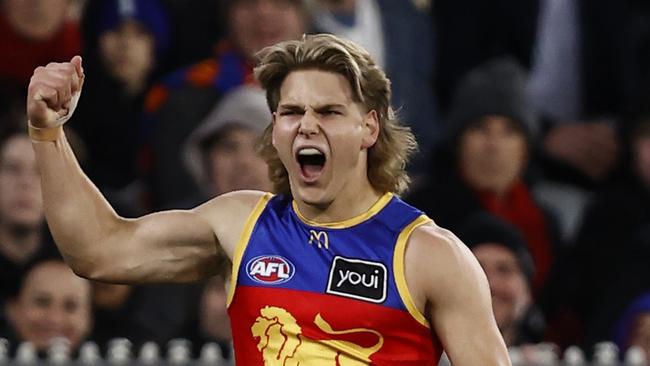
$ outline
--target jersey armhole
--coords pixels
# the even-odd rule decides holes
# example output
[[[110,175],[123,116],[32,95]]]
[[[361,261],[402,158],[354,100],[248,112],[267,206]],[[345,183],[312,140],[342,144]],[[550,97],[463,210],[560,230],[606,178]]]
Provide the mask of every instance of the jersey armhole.
[[[408,240],[412,232],[418,227],[431,221],[432,220],[425,215],[421,215],[404,228],[398,237],[393,258],[393,265],[394,277],[399,295],[401,299],[408,311],[415,320],[427,328],[431,328],[426,318],[418,308],[413,300],[407,285],[405,273],[405,254]]]
[[[239,269],[243,255],[248,244],[254,228],[260,215],[264,210],[267,204],[273,196],[271,193],[267,193],[261,197],[247,219],[234,252],[233,257],[233,262],[228,290],[226,306],[228,308],[233,300],[238,278]]]

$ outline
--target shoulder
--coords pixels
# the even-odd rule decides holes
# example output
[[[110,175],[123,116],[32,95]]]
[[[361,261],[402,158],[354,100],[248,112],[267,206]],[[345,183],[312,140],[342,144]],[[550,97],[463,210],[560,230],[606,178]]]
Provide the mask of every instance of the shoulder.
[[[248,219],[255,213],[259,214],[266,206],[273,196],[271,193],[259,191],[245,190],[228,193],[218,196],[199,206],[193,210],[197,215],[210,224],[227,253],[231,254]]]
[[[270,200],[274,196],[270,193],[261,191],[249,190],[240,190],[223,194],[218,196],[195,208],[194,211],[198,214],[207,218],[214,216],[232,216],[243,215],[247,216],[251,214],[256,207],[262,205]]]
[[[418,255],[418,257],[423,257],[429,259],[433,259],[437,262],[443,259],[457,257],[461,259],[468,256],[473,257],[471,252],[451,231],[441,227],[431,221],[417,227],[412,233],[408,242],[408,250]]]
[[[463,288],[469,283],[480,286],[488,284],[484,273],[471,251],[450,231],[440,227],[433,222],[429,222],[418,227],[413,231],[409,239],[405,255],[405,266],[410,288],[420,297],[423,302],[430,303],[435,302]]]

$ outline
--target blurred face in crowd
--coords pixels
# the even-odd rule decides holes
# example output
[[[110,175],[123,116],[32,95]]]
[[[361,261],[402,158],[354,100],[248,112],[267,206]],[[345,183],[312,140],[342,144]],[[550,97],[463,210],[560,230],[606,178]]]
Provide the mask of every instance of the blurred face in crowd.
[[[251,57],[258,51],[267,46],[272,45],[281,41],[299,38],[306,30],[304,15],[295,0],[234,0],[230,10],[230,34],[235,44],[247,55]]]
[[[633,328],[629,337],[629,346],[637,346],[642,348],[650,358],[650,313],[642,313],[637,317]]]
[[[8,313],[11,323],[21,340],[32,342],[38,350],[46,349],[51,339],[55,337],[63,337],[69,340],[72,348],[76,348],[89,332],[91,324],[90,301],[90,286],[87,281],[76,276],[63,262],[49,261],[35,266],[26,277],[18,297],[10,302],[8,308]]]
[[[43,205],[41,196],[40,177],[37,167],[35,155],[29,137],[25,134],[18,134],[9,138],[0,149],[0,224],[13,227],[34,228],[40,227],[43,220]]]
[[[516,123],[504,117],[494,116],[488,116],[467,128],[460,138],[459,149],[459,162],[461,171],[468,184],[474,189],[493,192],[499,195],[504,194],[522,175],[527,162],[527,143],[525,135],[518,127]]]
[[[257,155],[255,149],[258,133],[248,128],[236,126],[230,126],[224,130],[210,148],[208,154],[208,170],[215,194],[220,194],[236,190],[249,189],[269,191],[272,186],[268,176],[268,170],[265,161]]]
[[[648,121],[645,131],[637,137],[634,142],[634,161],[637,173],[645,187],[650,190],[650,121]]]
[[[514,253],[505,247],[498,244],[485,243],[473,247],[472,250],[486,274],[491,291],[493,311],[498,326],[502,333],[515,328],[518,322],[531,304],[531,293],[525,276]]]
[[[55,35],[65,20],[69,4],[69,0],[3,0],[2,4],[9,23],[17,32],[27,38],[34,40],[45,40]]]
[[[155,62],[155,42],[152,35],[139,23],[135,21],[130,20],[124,22],[117,28],[107,31],[100,36],[99,42],[105,65],[109,72],[116,78],[128,86],[143,88],[148,76],[153,70]]]
[[[229,341],[231,338],[231,330],[226,306],[227,296],[224,280],[222,277],[218,276],[213,278],[206,284],[201,298],[200,309],[200,325],[202,333],[212,339],[220,341]]]

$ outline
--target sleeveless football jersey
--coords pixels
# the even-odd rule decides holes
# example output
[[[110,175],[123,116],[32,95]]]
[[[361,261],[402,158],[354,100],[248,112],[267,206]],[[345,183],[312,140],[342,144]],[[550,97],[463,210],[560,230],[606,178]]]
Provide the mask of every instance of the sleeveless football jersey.
[[[228,297],[228,311],[230,316],[237,365],[252,366],[263,365],[267,366],[426,365],[437,365],[441,354],[441,346],[422,313],[416,308],[408,291],[404,274],[404,253],[408,238],[414,228],[431,220],[390,193],[384,195],[364,214],[342,222],[322,224],[312,222],[302,216],[294,202],[283,196],[265,195],[258,203],[248,220],[234,255],[232,276]]]

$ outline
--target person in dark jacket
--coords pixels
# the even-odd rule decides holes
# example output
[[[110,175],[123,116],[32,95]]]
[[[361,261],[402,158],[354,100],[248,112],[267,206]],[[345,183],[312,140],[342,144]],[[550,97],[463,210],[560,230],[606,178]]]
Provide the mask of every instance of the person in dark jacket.
[[[461,82],[456,92],[450,116],[450,127],[447,139],[441,148],[435,152],[429,180],[408,198],[412,202],[416,202],[428,215],[442,226],[455,230],[470,215],[479,211],[487,211],[512,224],[520,230],[525,238],[537,269],[533,284],[536,294],[540,291],[546,280],[554,260],[557,239],[552,220],[532,196],[530,184],[526,180],[527,167],[534,148],[537,127],[535,115],[525,94],[525,74],[513,58],[501,58],[487,63],[469,73]]]

